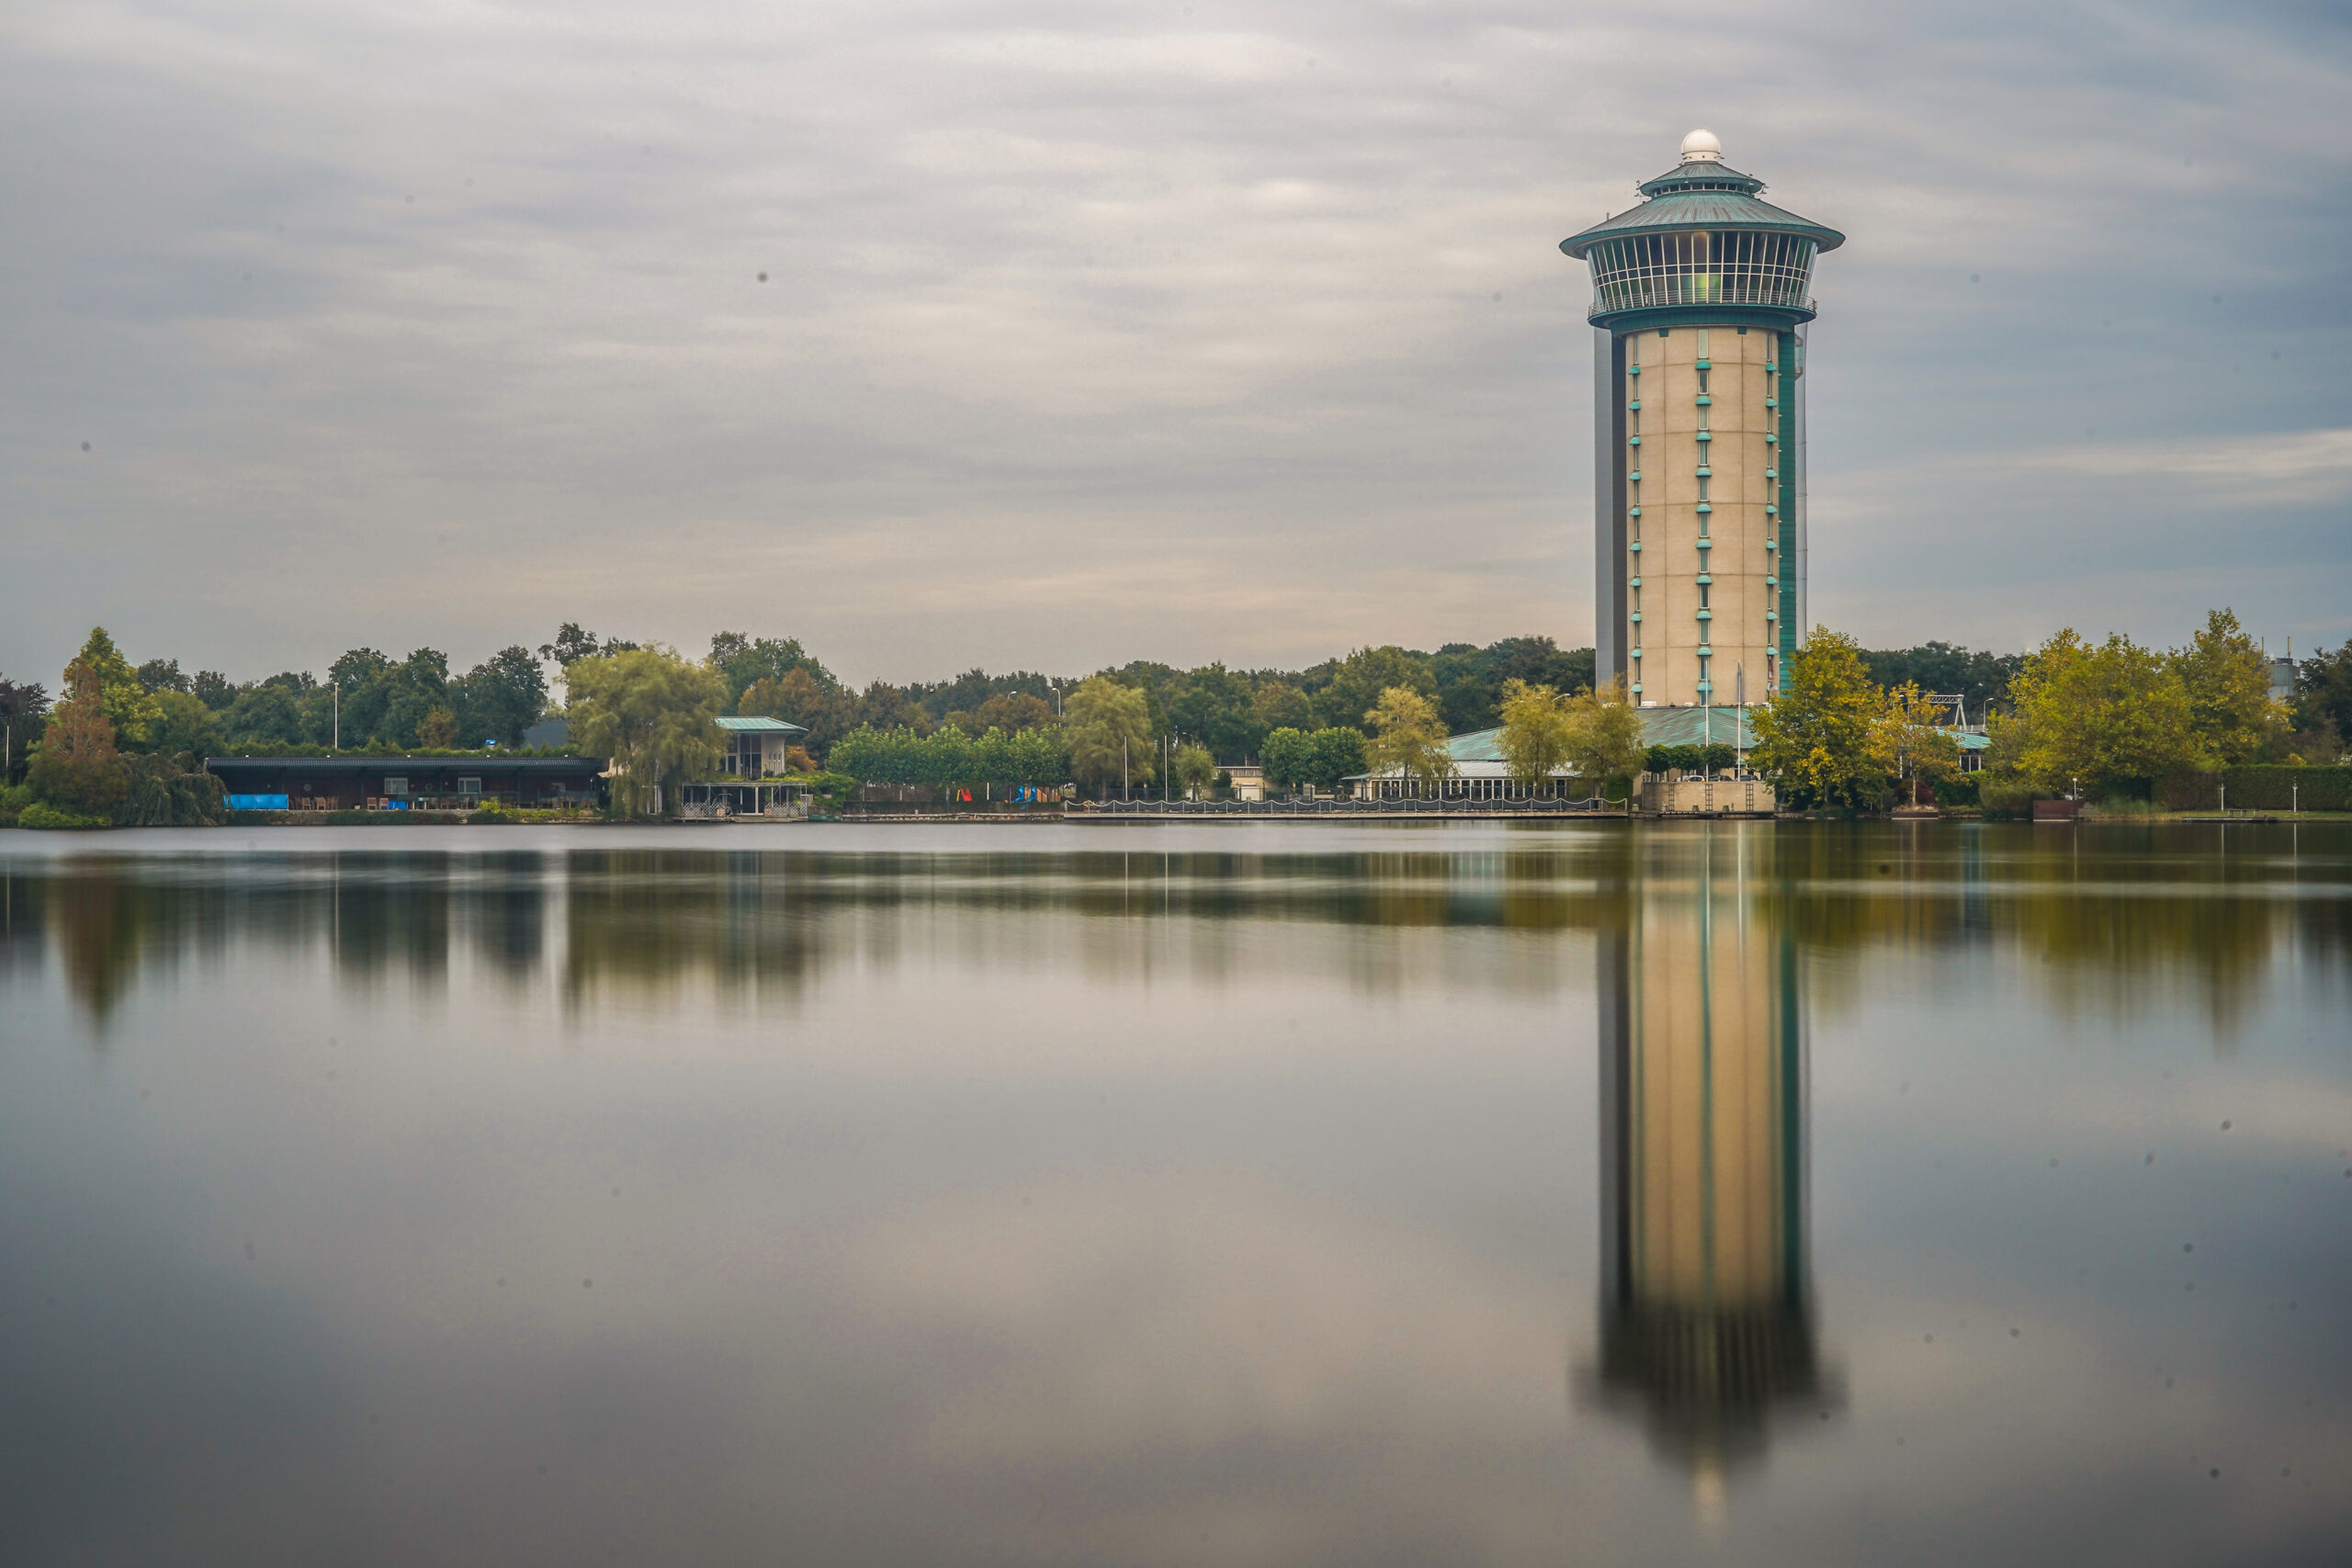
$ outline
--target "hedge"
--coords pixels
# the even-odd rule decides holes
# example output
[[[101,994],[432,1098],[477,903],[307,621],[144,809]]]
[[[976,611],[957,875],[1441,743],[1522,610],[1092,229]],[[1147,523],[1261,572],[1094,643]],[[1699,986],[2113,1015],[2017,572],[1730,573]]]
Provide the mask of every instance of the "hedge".
[[[2292,809],[2338,811],[2352,810],[2352,767],[2250,765],[2209,772],[2175,774],[2156,781],[2153,793],[2155,803],[2169,810],[2210,810],[2221,807],[2225,784],[2228,807],[2277,811]]]

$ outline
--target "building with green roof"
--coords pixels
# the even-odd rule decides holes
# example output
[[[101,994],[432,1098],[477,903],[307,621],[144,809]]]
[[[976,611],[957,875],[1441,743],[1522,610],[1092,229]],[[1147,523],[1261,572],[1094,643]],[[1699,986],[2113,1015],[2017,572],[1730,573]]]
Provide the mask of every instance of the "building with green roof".
[[[1843,243],[1843,234],[1760,199],[1764,182],[1724,164],[1717,138],[1702,130],[1685,137],[1678,167],[1637,186],[1644,203],[1561,242],[1563,252],[1591,265],[1595,291],[1589,317],[1595,330],[1596,679],[1623,679],[1638,704],[1700,707],[1779,692],[1805,625],[1804,334],[1816,310],[1810,290],[1815,258]]]

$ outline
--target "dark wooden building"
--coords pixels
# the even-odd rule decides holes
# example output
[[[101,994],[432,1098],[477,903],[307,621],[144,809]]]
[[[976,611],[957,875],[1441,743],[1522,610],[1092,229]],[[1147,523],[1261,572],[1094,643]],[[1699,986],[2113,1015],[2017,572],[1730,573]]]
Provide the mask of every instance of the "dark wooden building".
[[[206,768],[221,781],[232,809],[327,810],[366,808],[389,809],[470,809],[491,799],[520,809],[573,806],[602,801],[605,760],[581,757],[490,757],[474,758],[303,757],[207,758]]]

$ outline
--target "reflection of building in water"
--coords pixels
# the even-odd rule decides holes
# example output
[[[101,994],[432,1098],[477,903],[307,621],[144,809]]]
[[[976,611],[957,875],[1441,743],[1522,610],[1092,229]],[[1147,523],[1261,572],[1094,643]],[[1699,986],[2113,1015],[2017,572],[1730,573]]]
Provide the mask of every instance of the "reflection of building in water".
[[[1602,1141],[1602,1303],[1598,1391],[1607,1403],[1640,1412],[1660,1448],[1695,1469],[1703,1497],[1717,1489],[1726,1467],[1762,1452],[1768,1418],[1777,1405],[1818,1398],[1807,1254],[1804,1046],[1793,937],[1741,896],[1741,880],[1706,868],[1720,840],[1702,848],[1696,882],[1637,884],[1623,925],[1601,931],[1599,976]]]

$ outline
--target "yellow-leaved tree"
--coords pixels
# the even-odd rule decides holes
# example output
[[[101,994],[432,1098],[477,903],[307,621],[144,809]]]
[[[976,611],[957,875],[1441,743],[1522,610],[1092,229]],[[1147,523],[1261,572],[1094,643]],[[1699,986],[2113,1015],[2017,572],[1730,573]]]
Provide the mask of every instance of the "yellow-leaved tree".
[[[616,774],[616,793],[628,811],[658,811],[662,784],[693,779],[714,769],[723,752],[723,734],[715,720],[727,695],[724,682],[713,672],[659,645],[577,660],[566,671],[571,739],[583,751],[610,757]]]
[[[1885,696],[1869,676],[1854,637],[1819,627],[1789,662],[1787,689],[1753,711],[1754,745],[1748,755],[1750,765],[1771,779],[1781,800],[1799,807],[1875,807],[1886,798],[1893,762],[1884,734]]]
[[[2093,795],[2128,781],[2149,780],[2195,766],[2199,755],[2188,689],[2165,657],[2118,633],[2095,645],[2067,627],[2032,653],[2010,685],[2015,712],[1994,719],[1995,753],[2030,785],[2054,790],[2078,784]]]
[[[1511,678],[1503,685],[1500,705],[1501,726],[1496,741],[1513,784],[1532,789],[1567,763],[1571,741],[1569,719],[1563,701],[1555,688]]]
[[[1113,783],[1139,784],[1151,780],[1158,750],[1151,732],[1148,697],[1141,689],[1123,685],[1103,675],[1095,675],[1072,691],[1065,702],[1062,731],[1076,782],[1095,784],[1106,791]]]
[[[2209,612],[2207,628],[2195,634],[2189,647],[2172,651],[2166,661],[2183,684],[2189,705],[2191,727],[2199,750],[2210,761],[2229,766],[2256,759],[2270,741],[2291,728],[2288,707],[2270,697],[2268,660],[2229,608]]]
[[[1398,770],[1423,786],[1453,775],[1456,770],[1449,750],[1447,729],[1433,703],[1418,691],[1402,685],[1385,688],[1376,705],[1365,712],[1364,718],[1374,733],[1367,748],[1367,768],[1374,774]]]
[[[1623,677],[1602,686],[1580,692],[1564,704],[1567,764],[1595,792],[1605,795],[1611,787],[1630,787],[1631,777],[1638,772],[1644,750],[1644,727],[1638,709],[1631,703]]]

